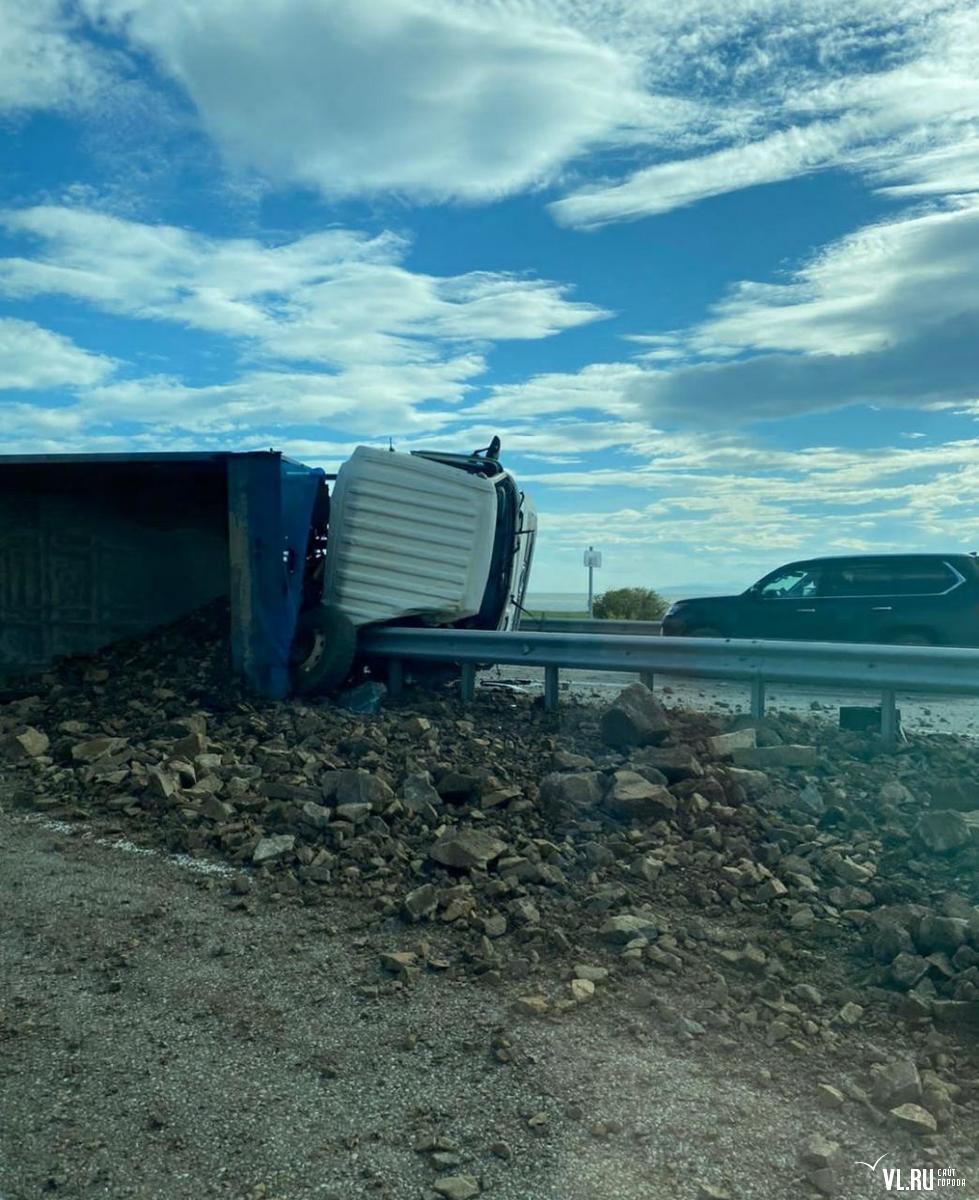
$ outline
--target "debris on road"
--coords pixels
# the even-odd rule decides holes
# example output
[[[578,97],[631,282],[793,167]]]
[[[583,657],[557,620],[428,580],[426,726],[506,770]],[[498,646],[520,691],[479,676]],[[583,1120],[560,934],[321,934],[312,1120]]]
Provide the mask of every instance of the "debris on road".
[[[852,1102],[855,1088],[884,1120],[918,1136],[975,1123],[979,1108],[974,1028],[979,1016],[979,811],[945,808],[951,777],[979,774],[979,750],[949,738],[920,736],[886,753],[875,736],[796,717],[728,720],[664,708],[641,683],[627,686],[604,712],[572,702],[553,715],[518,693],[489,691],[465,711],[444,695],[416,695],[370,714],[322,703],[255,703],[230,682],[213,614],[202,614],[150,638],[62,668],[39,682],[36,694],[0,706],[0,766],[12,804],[53,818],[98,824],[182,854],[222,857],[279,900],[314,907],[338,898],[363,904],[365,937],[375,940],[369,989],[405,989],[422,973],[511,989],[515,1013],[553,1021],[580,1007],[637,1001],[679,1039],[757,1040],[758,1046],[813,1058],[850,1049],[865,1072],[862,1085],[832,1077],[812,1084],[826,1112]],[[839,1172],[835,1154],[812,1144],[802,1153],[805,1177],[820,1194],[833,1194]],[[442,1195],[477,1195],[478,1183],[467,1174],[448,1174],[434,1184]],[[256,898],[235,884],[236,904],[251,905]],[[874,1046],[893,1037],[894,1044],[882,1059]]]

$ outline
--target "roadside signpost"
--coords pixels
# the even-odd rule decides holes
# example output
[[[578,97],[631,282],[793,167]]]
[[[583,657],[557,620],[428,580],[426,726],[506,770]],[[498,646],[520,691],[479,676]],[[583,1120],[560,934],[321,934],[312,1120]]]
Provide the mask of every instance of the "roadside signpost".
[[[593,618],[593,602],[594,598],[593,583],[593,573],[595,568],[600,568],[602,564],[602,555],[601,551],[596,551],[590,546],[584,554],[584,564],[588,569],[588,612],[589,618]]]

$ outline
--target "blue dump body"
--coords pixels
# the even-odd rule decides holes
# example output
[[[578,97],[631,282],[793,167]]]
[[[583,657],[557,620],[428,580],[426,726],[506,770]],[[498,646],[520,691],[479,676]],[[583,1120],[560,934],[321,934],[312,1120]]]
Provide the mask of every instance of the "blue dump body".
[[[324,473],[271,451],[250,453],[0,456],[0,674],[40,671],[60,656],[90,653],[121,638],[137,635],[176,619],[223,595],[230,600],[232,664],[257,694],[278,699],[289,691],[289,652],[301,599],[303,568],[312,510]]]

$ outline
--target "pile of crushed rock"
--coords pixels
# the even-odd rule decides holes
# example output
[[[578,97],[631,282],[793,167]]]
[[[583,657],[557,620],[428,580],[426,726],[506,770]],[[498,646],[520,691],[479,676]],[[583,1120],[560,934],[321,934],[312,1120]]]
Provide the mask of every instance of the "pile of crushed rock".
[[[632,684],[604,711],[572,702],[555,715],[519,692],[485,691],[466,709],[450,695],[415,694],[366,718],[325,703],[255,703],[230,678],[220,612],[211,610],[142,641],[65,665],[39,682],[34,694],[0,705],[0,775],[6,804],[125,833],[131,839],[233,864],[232,902],[247,907],[263,892],[313,906],[341,899],[364,903],[365,924],[378,948],[376,977],[364,983],[373,995],[412,986],[423,971],[472,978],[511,990],[517,1012],[548,1019],[620,989],[670,1023],[680,1038],[757,1039],[766,1046],[815,1056],[856,1040],[868,1059],[864,1082],[823,1086],[827,1105],[869,1105],[887,1122],[925,1138],[975,1122],[979,1107],[979,747],[942,736],[915,738],[888,754],[874,737],[791,717],[728,720],[664,708],[642,684]],[[802,1167],[816,1192],[833,1195],[836,1173],[832,1145],[807,1148]],[[879,1049],[898,1027],[911,1052]]]

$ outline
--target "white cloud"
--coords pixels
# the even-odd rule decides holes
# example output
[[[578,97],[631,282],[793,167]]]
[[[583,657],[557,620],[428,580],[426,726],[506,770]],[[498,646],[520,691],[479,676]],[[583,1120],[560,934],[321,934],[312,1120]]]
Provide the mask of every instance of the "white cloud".
[[[301,427],[317,426],[350,431],[361,436],[384,437],[421,430],[436,430],[458,417],[443,406],[456,404],[468,388],[467,380],[483,371],[486,364],[476,355],[434,363],[383,365],[365,364],[334,373],[263,371],[248,372],[226,383],[193,386],[171,376],[146,377],[110,382],[81,392],[78,409],[89,423],[101,425],[122,422],[154,428],[240,436],[269,428],[284,432]],[[442,408],[423,407],[432,400]]]
[[[78,23],[63,0],[3,0],[0,10],[0,111],[15,111],[76,106],[91,99],[107,78],[102,55],[91,44],[78,36]]]
[[[608,315],[594,306],[567,298],[567,288],[551,282],[498,273],[471,273],[447,278],[411,272],[399,264],[408,249],[403,240],[387,232],[374,237],[332,228],[274,246],[243,238],[216,239],[167,225],[147,225],[81,209],[47,206],[0,214],[0,222],[10,231],[41,243],[35,255],[0,259],[0,291],[13,298],[61,294],[122,316],[165,321],[246,341],[268,354],[283,358],[351,367],[366,363],[426,363],[443,358],[442,346],[501,339],[537,339]]]
[[[979,536],[979,439],[964,439],[926,447],[856,450],[833,446],[783,450],[696,436],[684,446],[667,438],[640,468],[523,472],[521,481],[534,490],[545,511],[548,552],[554,560],[591,542],[606,550],[606,567],[622,578],[645,571],[651,582],[676,583],[700,576],[715,583],[733,579],[744,586],[775,565],[794,557],[863,551],[944,550],[973,546]],[[553,497],[566,491],[563,507]],[[683,553],[682,562],[669,558]]]
[[[657,164],[638,171],[623,182],[608,186],[587,187],[549,205],[552,213],[563,224],[584,228],[666,212],[726,192],[787,179],[827,165],[838,158],[851,133],[845,122],[818,123],[777,132],[762,140],[743,146],[725,148],[704,156]]]
[[[793,178],[828,166],[854,170],[900,194],[960,193],[976,187],[979,176],[979,78],[974,67],[979,54],[979,11],[972,4],[927,5],[897,5],[888,24],[880,10],[878,27],[857,32],[843,11],[836,11],[836,25],[821,29],[816,17],[814,47],[829,48],[815,72],[803,59],[785,59],[786,46],[799,51],[798,36],[807,21],[769,25],[761,35],[765,53],[741,56],[742,86],[749,83],[753,112],[745,114],[734,79],[729,79],[734,100],[718,97],[718,105],[735,109],[725,137],[723,120],[717,122],[716,137],[722,144],[710,152],[676,156],[668,142],[660,142],[659,160],[621,180],[586,184],[551,205],[552,214],[563,224],[584,228],[661,213],[730,191]],[[854,47],[880,53],[882,66],[869,72],[854,57]],[[734,4],[729,19],[750,24],[750,11]]]
[[[530,187],[550,177],[566,160],[641,118],[651,103],[639,87],[639,64],[632,56],[550,18],[537,5],[453,4],[440,0],[253,0],[245,6],[235,0],[86,0],[86,11],[152,54],[163,71],[185,88],[206,128],[234,161],[260,170],[277,180],[310,184],[330,195],[396,190],[433,198],[483,199]]]
[[[979,198],[962,198],[949,204],[868,226],[830,245],[781,284],[745,281],[732,288],[704,321],[689,330],[630,339],[644,348],[634,361],[592,364],[575,373],[541,375],[511,386],[496,387],[466,415],[523,417],[596,411],[628,420],[681,429],[730,426],[733,413],[740,423],[766,421],[860,404],[911,408],[979,406]]]
[[[9,318],[0,318],[0,390],[37,390],[53,388],[86,386],[98,383],[112,372],[114,365],[110,359],[85,351],[66,338],[32,322]]]
[[[891,347],[931,326],[979,312],[979,198],[967,203],[868,226],[828,247],[783,285],[743,283],[715,308],[715,314],[694,331],[689,341],[700,354],[746,350],[780,350],[848,354]]]
[[[557,372],[538,375],[519,383],[493,386],[486,398],[470,406],[460,415],[468,418],[504,417],[512,419],[534,419],[579,411],[591,411],[625,418],[641,415],[641,404],[628,396],[630,386],[641,383],[647,374],[642,367],[633,363],[593,363],[576,372]]]

